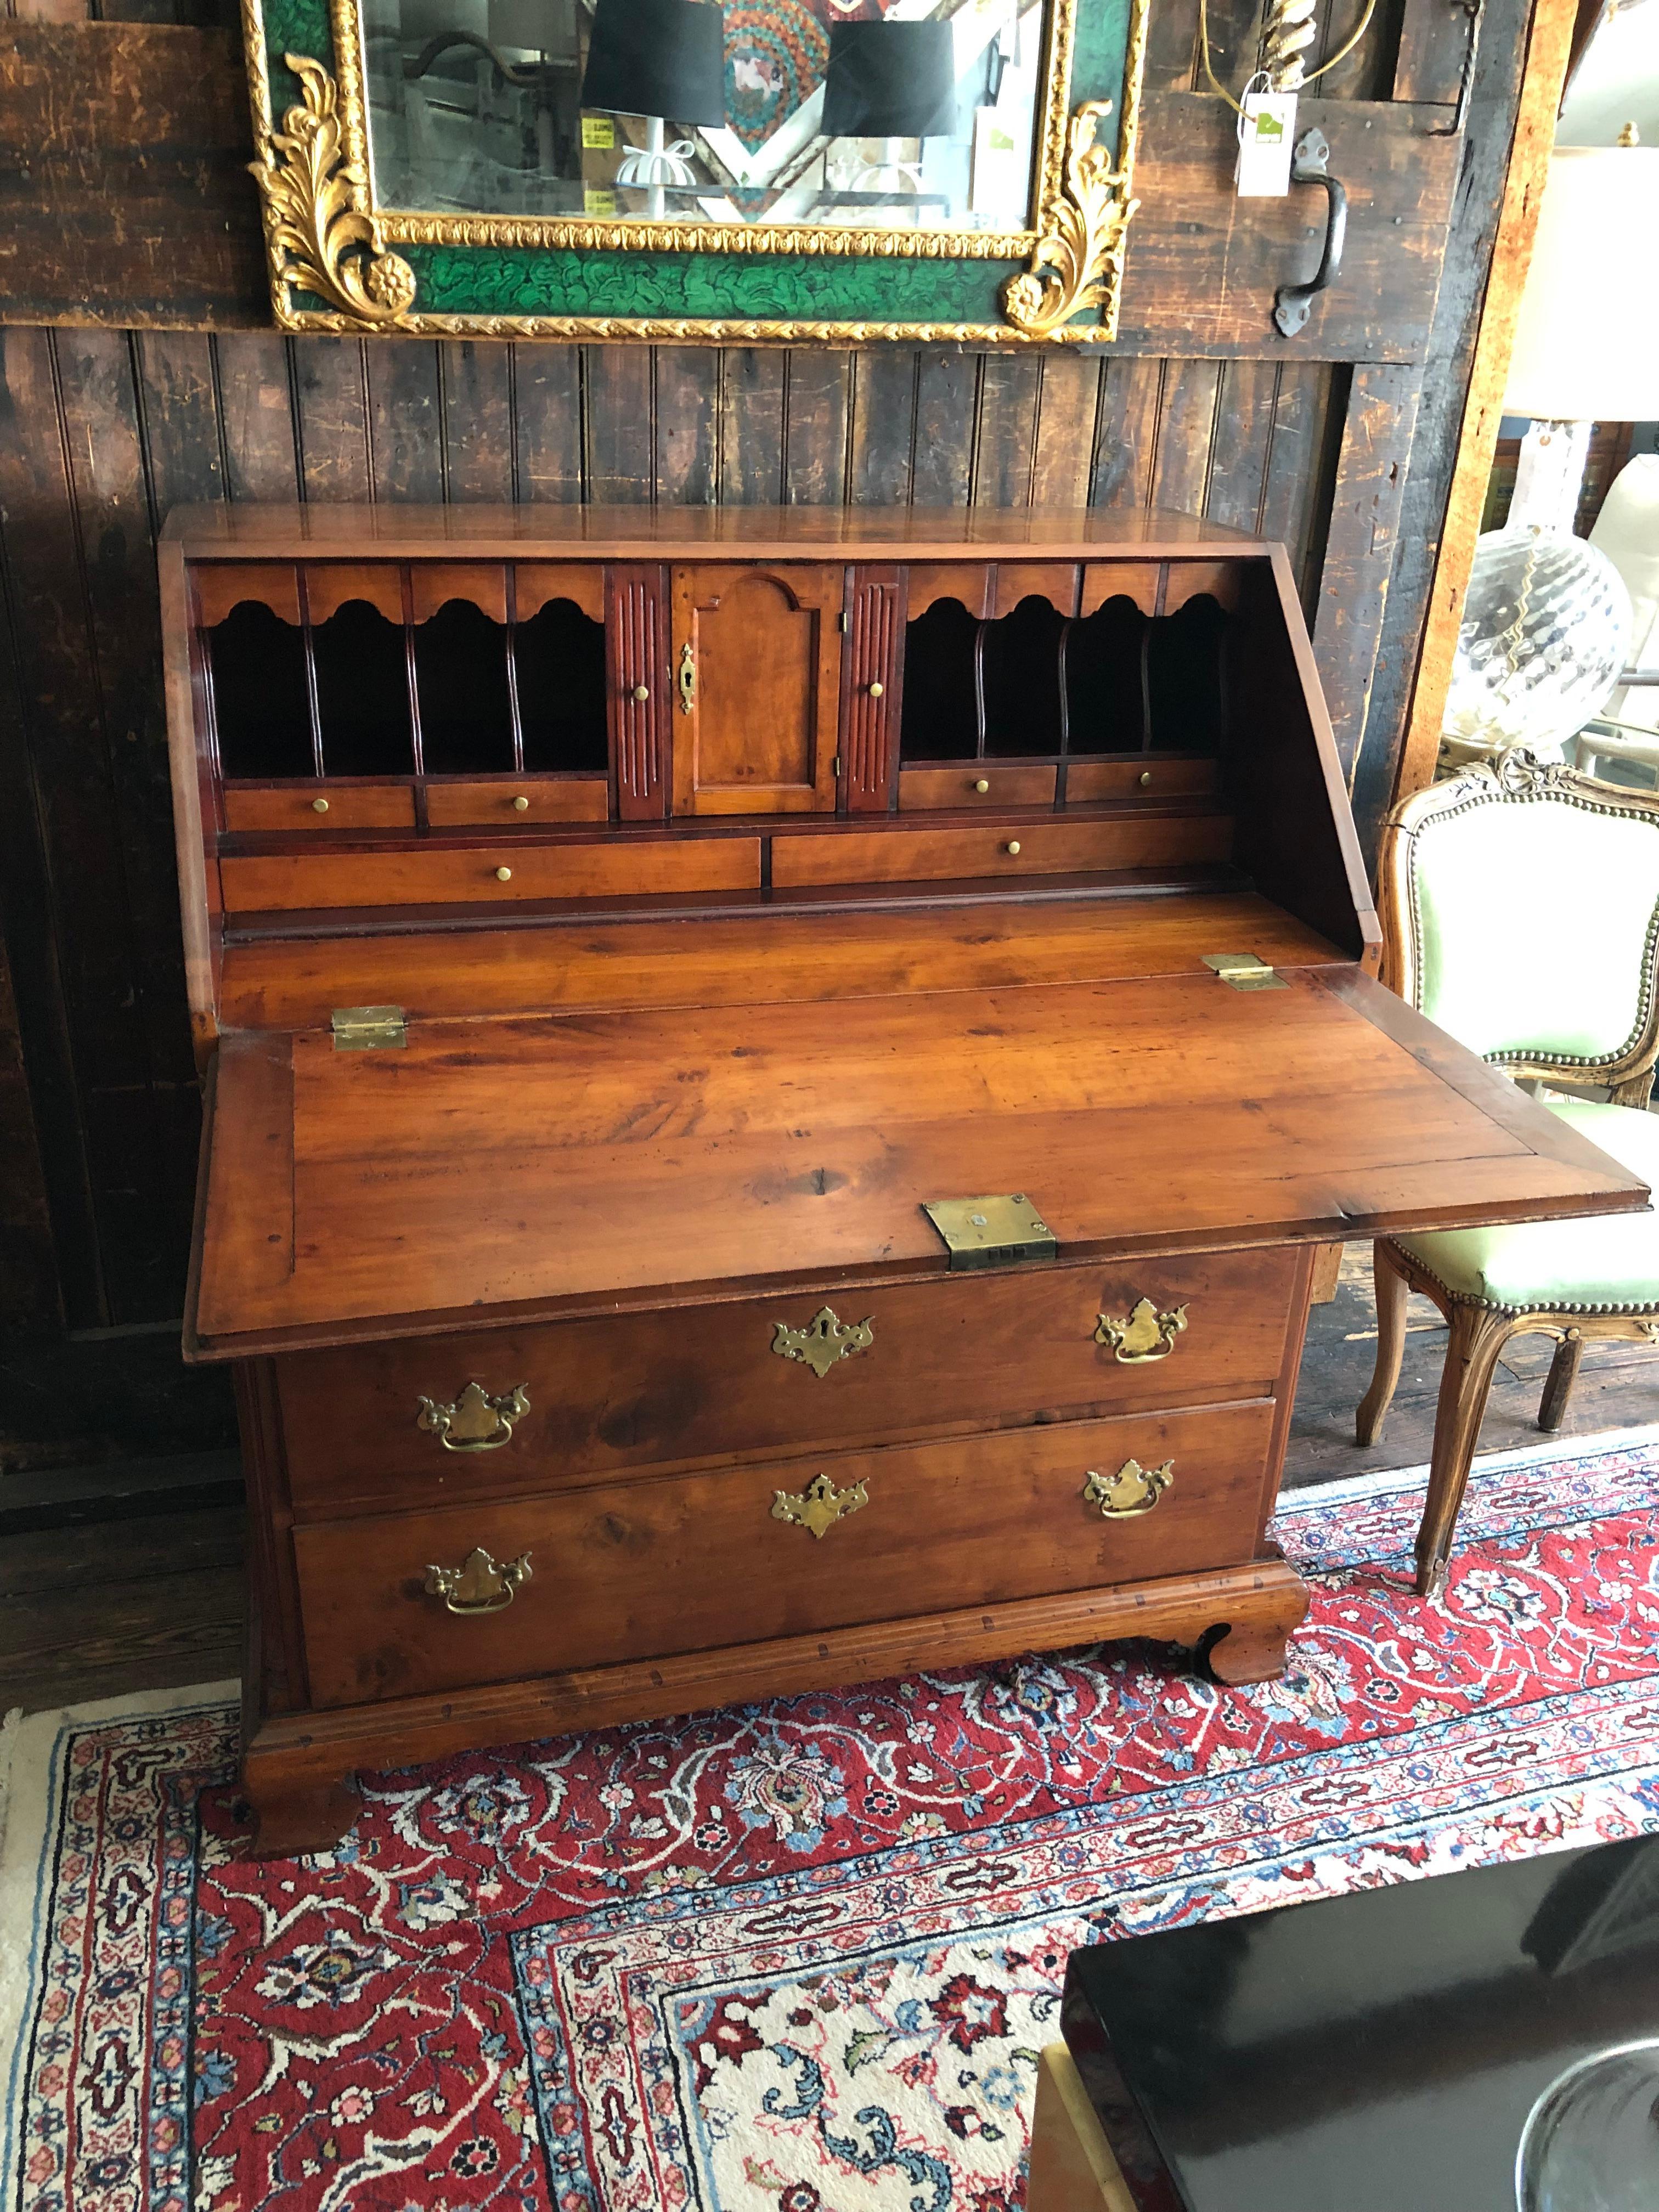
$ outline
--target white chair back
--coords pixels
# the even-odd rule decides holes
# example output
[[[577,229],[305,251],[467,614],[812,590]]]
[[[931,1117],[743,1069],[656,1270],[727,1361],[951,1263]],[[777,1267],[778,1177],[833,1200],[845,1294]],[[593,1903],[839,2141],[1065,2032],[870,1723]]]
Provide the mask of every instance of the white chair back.
[[[1395,813],[1385,860],[1394,984],[1430,1018],[1485,1059],[1596,1080],[1618,1080],[1653,1049],[1656,952],[1659,948],[1659,798],[1607,785],[1516,751],[1416,794]]]

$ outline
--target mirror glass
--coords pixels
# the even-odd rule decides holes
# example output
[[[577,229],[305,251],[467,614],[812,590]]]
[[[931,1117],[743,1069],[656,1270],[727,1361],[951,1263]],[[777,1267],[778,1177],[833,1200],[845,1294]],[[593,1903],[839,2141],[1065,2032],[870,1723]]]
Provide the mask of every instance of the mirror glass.
[[[1046,0],[364,0],[362,20],[374,205],[412,212],[963,232],[1024,230],[1031,221],[1034,124],[1042,107]]]

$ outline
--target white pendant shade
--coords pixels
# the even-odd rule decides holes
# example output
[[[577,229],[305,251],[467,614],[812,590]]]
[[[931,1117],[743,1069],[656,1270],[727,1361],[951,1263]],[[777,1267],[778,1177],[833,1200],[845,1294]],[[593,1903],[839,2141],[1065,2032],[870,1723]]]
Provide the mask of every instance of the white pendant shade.
[[[1535,246],[1519,314],[1504,407],[1506,415],[1565,421],[1642,422],[1659,419],[1659,283],[1655,282],[1653,258],[1659,234],[1659,148],[1558,149],[1552,155]]]

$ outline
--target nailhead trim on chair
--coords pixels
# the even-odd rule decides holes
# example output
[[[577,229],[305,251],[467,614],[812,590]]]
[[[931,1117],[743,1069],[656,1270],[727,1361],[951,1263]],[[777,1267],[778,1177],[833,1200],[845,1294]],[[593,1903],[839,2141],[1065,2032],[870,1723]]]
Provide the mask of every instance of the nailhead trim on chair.
[[[1604,1315],[1624,1317],[1651,1315],[1659,1320],[1659,1302],[1645,1302],[1631,1304],[1582,1304],[1557,1300],[1514,1306],[1454,1291],[1425,1261],[1392,1237],[1385,1240],[1408,1264],[1438,1285],[1449,1304],[1467,1305],[1514,1317],[1530,1313],[1578,1314],[1589,1316]]]
[[[1464,772],[1471,787],[1461,802],[1437,811],[1406,833],[1408,843],[1406,878],[1409,891],[1413,976],[1421,977],[1423,951],[1415,851],[1420,836],[1476,807],[1498,803],[1556,803],[1613,817],[1640,821],[1659,832],[1659,819],[1650,808],[1620,805],[1590,799],[1562,781],[1571,773],[1562,765],[1541,763],[1522,748],[1504,754],[1497,768],[1480,763]],[[1595,1058],[1508,1049],[1483,1055],[1489,1064],[1560,1069],[1591,1074],[1614,1067],[1638,1047],[1652,1014],[1656,952],[1659,946],[1659,907],[1656,903],[1645,935],[1637,1020],[1628,1036],[1617,1050]]]

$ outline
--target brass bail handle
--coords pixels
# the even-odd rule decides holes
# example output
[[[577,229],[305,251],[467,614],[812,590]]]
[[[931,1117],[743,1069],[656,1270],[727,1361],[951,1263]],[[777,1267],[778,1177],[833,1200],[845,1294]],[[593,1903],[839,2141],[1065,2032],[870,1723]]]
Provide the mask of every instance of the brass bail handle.
[[[1097,1508],[1103,1519],[1138,1517],[1152,1510],[1175,1480],[1172,1459],[1152,1468],[1144,1468],[1133,1458],[1126,1461],[1115,1474],[1106,1475],[1090,1470],[1081,1492],[1086,1503]]]
[[[1098,1315],[1094,1342],[1112,1348],[1115,1359],[1121,1364],[1148,1364],[1166,1358],[1176,1349],[1176,1339],[1188,1327],[1186,1304],[1160,1312],[1151,1298],[1142,1296],[1126,1316]]]
[[[475,1547],[459,1569],[428,1565],[423,1588],[428,1595],[442,1599],[447,1611],[460,1616],[474,1616],[501,1612],[513,1602],[518,1589],[532,1577],[528,1550],[508,1561],[498,1563],[485,1549]]]
[[[530,1400],[524,1386],[516,1386],[510,1393],[492,1397],[476,1381],[469,1382],[455,1401],[444,1404],[423,1396],[419,1399],[416,1425],[425,1432],[435,1435],[443,1449],[461,1453],[497,1449],[510,1442],[515,1422],[529,1410]]]

